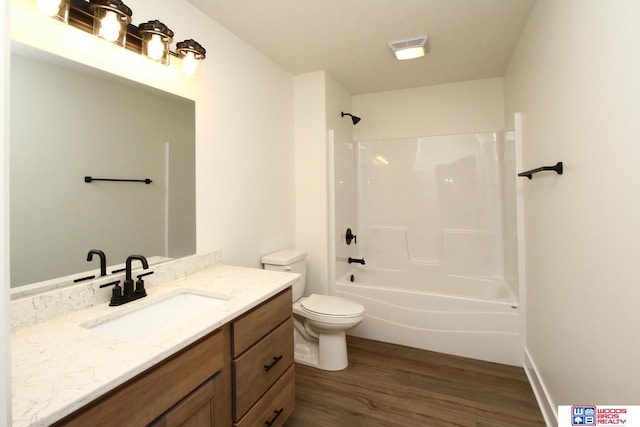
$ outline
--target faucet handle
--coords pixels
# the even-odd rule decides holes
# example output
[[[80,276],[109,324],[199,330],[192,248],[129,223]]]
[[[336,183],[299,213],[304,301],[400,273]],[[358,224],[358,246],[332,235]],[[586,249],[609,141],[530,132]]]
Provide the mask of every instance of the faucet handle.
[[[123,295],[122,292],[122,288],[120,285],[120,280],[115,281],[99,285],[100,288],[102,288],[113,285],[114,287],[112,291],[112,295],[109,306],[116,306],[122,304]]]
[[[347,228],[345,236],[345,240],[348,246],[349,245],[350,245],[353,240],[354,244],[357,244],[357,236],[353,234],[351,228]]]
[[[141,279],[143,277],[154,274],[154,272],[152,271],[148,271],[150,272],[143,273],[136,276],[138,278],[136,279]]]
[[[120,280],[115,280],[117,281],[111,281],[113,282],[106,283],[99,285],[99,288],[102,288],[114,285],[117,287],[119,287]]]
[[[136,276],[137,278],[135,290],[136,295],[137,294],[141,294],[146,295],[146,291],[144,287],[144,282],[142,278],[149,275],[155,273],[152,271],[149,272],[143,273]]]

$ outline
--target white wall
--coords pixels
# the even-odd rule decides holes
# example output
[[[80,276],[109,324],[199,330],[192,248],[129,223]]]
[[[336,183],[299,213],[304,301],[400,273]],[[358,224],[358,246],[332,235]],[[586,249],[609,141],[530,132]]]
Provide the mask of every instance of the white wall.
[[[350,110],[351,95],[325,71],[320,71],[295,76],[295,166],[296,248],[307,252],[307,287],[305,293],[328,293],[331,254],[329,236],[329,228],[333,221],[333,212],[329,212],[330,203],[329,180],[329,129],[335,140],[350,139],[350,122],[340,116],[341,111]]]
[[[640,157],[640,54],[640,3],[636,0],[538,0],[513,56],[505,80],[507,118],[517,111],[522,111],[523,162],[526,169],[564,161],[565,175],[545,174],[523,183],[526,220],[527,322],[527,349],[548,392],[550,407],[560,404],[638,404],[640,393],[640,341],[640,319],[639,300],[640,255],[638,161]]]
[[[207,58],[203,63],[196,81],[196,158],[197,244],[198,253],[221,249],[225,263],[257,267],[261,267],[260,259],[263,254],[294,244],[293,93],[293,77],[250,46],[184,1],[158,2],[151,0],[137,0],[139,7],[132,1],[127,3],[143,21],[150,15],[167,22],[177,35],[177,39],[194,38],[207,49]]]
[[[0,142],[2,146],[0,153],[0,176],[2,180],[0,187],[0,237],[3,243],[0,247],[0,312],[0,415],[0,425],[10,425],[12,416],[11,399],[10,351],[9,290],[10,277],[9,264],[9,206],[8,202],[9,182],[9,142],[9,75],[10,35],[9,12],[10,6],[9,2],[3,2],[0,12],[0,97],[3,101],[0,105]]]
[[[295,208],[296,215],[295,230],[295,248],[307,252],[306,277],[306,287],[305,294],[316,293],[326,293],[327,280],[328,226],[326,119],[326,97],[325,93],[326,75],[324,71],[299,75],[295,77]]]
[[[340,112],[352,113],[352,95],[331,76],[327,74],[326,87],[326,127],[332,131],[332,137],[328,141],[328,155],[327,159],[328,169],[327,183],[328,189],[328,205],[329,225],[328,229],[329,249],[327,264],[328,277],[327,290],[331,294],[332,286],[335,282],[336,275],[341,275],[342,271],[335,272],[337,267],[348,265],[343,262],[336,263],[336,259],[343,259],[349,256],[357,257],[357,250],[354,245],[347,246],[345,242],[345,231],[348,226],[356,227],[355,193],[352,199],[345,201],[338,198],[346,196],[335,191],[334,179],[336,178],[335,152],[340,144],[352,143],[354,126],[349,116],[342,117]],[[339,213],[340,208],[344,212],[349,212],[346,216]]]
[[[353,137],[353,131],[355,127],[352,122],[351,117],[348,116],[342,117],[341,112],[352,113],[352,95],[338,82],[328,73],[326,79],[326,127],[334,131],[334,141],[352,141]]]
[[[353,97],[353,111],[363,119],[354,129],[354,137],[357,141],[454,134],[489,132],[502,130],[504,123],[503,87],[502,78],[492,78],[479,80],[360,95]]]

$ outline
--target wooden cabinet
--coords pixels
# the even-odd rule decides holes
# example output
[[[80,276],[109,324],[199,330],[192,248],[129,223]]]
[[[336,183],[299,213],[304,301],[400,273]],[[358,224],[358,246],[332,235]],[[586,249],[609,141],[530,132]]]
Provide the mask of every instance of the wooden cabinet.
[[[171,420],[179,418],[188,421],[189,417],[184,414],[185,408],[191,408],[198,413],[206,403],[202,396],[207,392],[215,422],[209,425],[229,426],[230,422],[230,403],[229,394],[225,389],[224,366],[228,363],[229,339],[229,327],[225,327],[196,342],[180,352],[146,371],[119,387],[55,424],[61,426],[111,425],[116,426],[144,426],[153,422],[170,408],[175,409],[176,414],[162,425],[181,425],[170,424]],[[194,406],[195,401],[203,403]],[[202,384],[205,390],[200,390]]]
[[[248,313],[242,316],[231,323],[233,356],[232,365],[233,391],[233,415],[234,425],[239,427],[252,426],[281,426],[291,414],[295,406],[293,329],[291,289],[287,289]]]

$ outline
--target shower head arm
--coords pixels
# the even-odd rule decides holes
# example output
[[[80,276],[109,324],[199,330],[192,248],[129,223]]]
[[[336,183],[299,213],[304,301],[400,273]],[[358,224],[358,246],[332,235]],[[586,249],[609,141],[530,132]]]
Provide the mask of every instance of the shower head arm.
[[[355,116],[350,113],[341,112],[341,117],[350,116],[352,119],[353,124],[355,125],[362,119],[359,117]]]

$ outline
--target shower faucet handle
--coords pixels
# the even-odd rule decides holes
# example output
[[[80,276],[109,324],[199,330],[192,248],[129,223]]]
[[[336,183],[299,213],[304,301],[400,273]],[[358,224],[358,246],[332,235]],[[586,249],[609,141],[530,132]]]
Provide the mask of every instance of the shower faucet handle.
[[[347,245],[350,245],[353,240],[354,244],[357,244],[357,236],[353,234],[351,229],[349,228],[347,228],[345,238]]]

